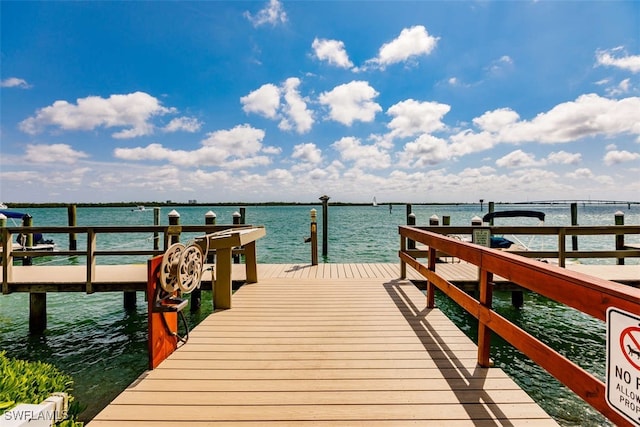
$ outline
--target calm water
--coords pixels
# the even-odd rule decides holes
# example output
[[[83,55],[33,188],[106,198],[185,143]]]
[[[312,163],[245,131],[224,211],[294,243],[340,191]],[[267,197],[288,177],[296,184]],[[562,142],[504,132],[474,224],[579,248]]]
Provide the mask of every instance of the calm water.
[[[144,371],[147,365],[146,332],[146,304],[142,293],[138,293],[137,309],[129,311],[123,309],[121,294],[50,293],[47,297],[48,328],[42,336],[30,337],[28,331],[28,294],[0,295],[0,347],[12,357],[49,361],[74,377],[77,400],[86,407],[80,417],[87,421]],[[603,323],[531,293],[526,294],[523,310],[514,310],[510,304],[510,294],[496,292],[494,306],[499,312],[533,333],[603,380],[605,361],[605,327]],[[392,211],[385,205],[375,208],[370,206],[350,207],[329,206],[328,256],[324,262],[396,262],[399,245],[397,226],[405,222],[406,210],[404,205],[394,205]],[[564,425],[607,425],[606,420],[512,347],[495,337],[491,357],[548,412]],[[309,234],[309,206],[257,207],[247,206],[246,223],[266,225],[267,236],[258,241],[258,261],[262,263],[309,263],[311,247],[303,241]],[[131,212],[131,208],[77,208],[78,225],[153,225],[153,211]],[[627,225],[640,225],[640,210],[638,206],[587,205],[579,207],[579,224],[584,225],[613,225],[615,211],[623,211]],[[419,225],[427,223],[432,215],[450,215],[452,225],[468,225],[473,216],[482,216],[479,205],[417,205],[412,207]],[[229,224],[237,208],[185,206],[176,208],[183,224],[203,224],[206,211],[215,211],[218,224]],[[99,235],[98,248],[152,247],[152,243],[147,235]],[[439,294],[437,304],[462,330],[475,340],[476,321]],[[28,209],[34,220],[34,225],[66,225],[67,213],[66,208],[46,209]],[[570,225],[570,211],[567,205],[525,206],[547,212],[545,225]],[[580,249],[613,248],[613,236],[601,237],[580,236]],[[211,312],[211,293],[204,292],[201,312],[188,314],[190,325],[194,325]],[[533,249],[550,249],[558,246],[554,238],[547,239],[537,238],[524,241]],[[50,258],[39,259],[38,263],[84,262]],[[161,223],[167,225],[169,209],[162,208]],[[65,246],[67,237],[52,236],[61,247]],[[537,225],[537,220],[524,219],[519,224]],[[497,205],[496,211],[523,207]],[[146,262],[143,257],[128,260],[133,263]],[[78,247],[85,245],[84,236],[79,235]],[[497,219],[496,224],[510,224],[508,219]],[[321,208],[316,206],[321,231]],[[112,263],[114,259],[101,259],[100,263]]]

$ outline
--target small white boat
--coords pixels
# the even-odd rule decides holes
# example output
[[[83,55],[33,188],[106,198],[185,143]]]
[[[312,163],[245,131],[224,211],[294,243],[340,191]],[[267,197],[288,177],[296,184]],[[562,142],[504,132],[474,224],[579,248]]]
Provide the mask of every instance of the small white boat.
[[[133,212],[142,212],[147,210],[144,205],[140,205],[135,208],[130,210]]]
[[[18,234],[15,241],[11,245],[13,251],[23,251],[27,252],[32,251],[52,251],[56,250],[56,246],[53,240],[45,239],[41,233],[33,233],[33,244],[25,247],[26,239],[26,235],[22,234]],[[0,213],[6,218],[11,220],[15,226],[21,226],[17,222],[17,220],[22,220],[26,214],[24,213],[11,210],[0,210]],[[0,244],[0,249],[2,248]]]
[[[373,198],[372,206],[374,207],[378,207],[378,205],[375,195]]]

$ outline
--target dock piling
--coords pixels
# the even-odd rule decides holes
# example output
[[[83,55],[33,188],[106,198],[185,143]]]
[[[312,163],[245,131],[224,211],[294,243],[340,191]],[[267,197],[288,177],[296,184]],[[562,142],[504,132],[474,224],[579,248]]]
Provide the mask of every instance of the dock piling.
[[[41,334],[46,330],[47,324],[47,306],[46,302],[47,300],[45,292],[30,292],[29,309],[29,328],[30,334],[35,335]]]
[[[570,207],[571,211],[571,225],[573,226],[577,226],[578,224],[578,207],[577,203],[573,202],[575,203],[571,203]],[[572,250],[577,252],[578,248],[578,236],[574,235],[572,235]]]
[[[77,210],[75,204],[71,204],[67,206],[68,222],[68,226],[77,226]],[[77,250],[77,238],[76,233],[69,233],[69,250]]]
[[[310,211],[310,232],[311,254],[311,265],[318,265],[318,258],[317,235],[317,210],[313,208]]]
[[[615,238],[615,250],[621,250],[625,249],[625,238],[624,234],[618,234]],[[624,226],[624,214],[622,211],[618,211],[614,214],[615,222],[615,226]],[[617,265],[625,265],[625,257],[621,257],[617,259]]]
[[[328,252],[328,200],[331,198],[327,195],[324,195],[319,198],[322,202],[323,212],[323,235],[322,256],[327,258]]]

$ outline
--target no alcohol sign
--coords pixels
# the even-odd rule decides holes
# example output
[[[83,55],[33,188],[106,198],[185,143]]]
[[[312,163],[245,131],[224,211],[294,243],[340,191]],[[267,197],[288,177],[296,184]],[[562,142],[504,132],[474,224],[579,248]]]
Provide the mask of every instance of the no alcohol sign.
[[[607,311],[607,361],[606,396],[607,402],[612,408],[625,417],[634,425],[640,426],[640,316],[616,308],[610,307]]]

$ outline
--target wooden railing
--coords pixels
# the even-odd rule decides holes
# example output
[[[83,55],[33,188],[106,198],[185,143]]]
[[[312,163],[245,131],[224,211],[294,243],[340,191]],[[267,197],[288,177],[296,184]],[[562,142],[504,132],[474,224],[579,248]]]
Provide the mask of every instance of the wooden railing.
[[[606,387],[603,382],[538,339],[509,321],[492,309],[492,281],[495,274],[534,292],[604,321],[608,307],[615,307],[633,313],[640,313],[640,289],[619,284],[569,271],[560,267],[543,263],[513,254],[468,243],[433,232],[407,226],[400,226],[401,246],[399,253],[402,277],[406,277],[406,265],[410,266],[427,278],[427,308],[435,307],[434,290],[438,288],[478,320],[478,364],[484,367],[490,367],[490,333],[495,332],[568,387],[589,404],[617,425],[631,425],[628,421],[609,407],[606,401]],[[478,299],[474,298],[436,274],[436,251],[441,251],[478,266],[479,272]],[[407,249],[408,239],[428,246],[426,265],[420,262]]]
[[[451,236],[472,235],[474,229],[483,228],[490,230],[491,235],[522,236],[554,236],[557,243],[556,247],[542,250],[537,249],[522,251],[513,251],[513,253],[530,258],[557,259],[560,266],[564,267],[567,259],[615,258],[620,263],[624,263],[624,258],[640,258],[640,248],[627,247],[624,243],[624,236],[631,235],[640,235],[640,226],[630,225],[624,226],[485,226],[481,227],[463,226],[417,226],[416,228],[427,231]],[[612,235],[611,250],[573,250],[567,246],[567,237],[574,236],[605,236]],[[412,253],[418,258],[427,255],[423,252],[416,250]]]
[[[202,235],[233,228],[252,227],[248,225],[230,225],[178,225],[156,226],[74,226],[52,227],[8,227],[0,229],[2,248],[2,285],[3,293],[7,293],[12,276],[11,272],[14,259],[19,258],[29,258],[45,256],[50,257],[86,257],[86,281],[87,289],[90,290],[95,277],[95,269],[98,257],[112,256],[121,257],[125,260],[122,264],[131,264],[131,257],[138,256],[154,256],[164,253],[171,241],[177,241],[181,235],[191,236]],[[84,249],[70,250],[62,250],[58,242],[54,251],[42,251],[13,249],[12,242],[18,234],[28,235],[36,233],[73,236],[86,235],[86,245]],[[152,243],[148,250],[138,247],[134,249],[111,248],[98,249],[99,237],[108,234],[123,234],[127,235],[140,234],[147,235]],[[241,248],[233,253],[242,253]]]

